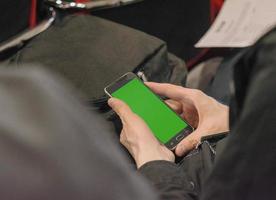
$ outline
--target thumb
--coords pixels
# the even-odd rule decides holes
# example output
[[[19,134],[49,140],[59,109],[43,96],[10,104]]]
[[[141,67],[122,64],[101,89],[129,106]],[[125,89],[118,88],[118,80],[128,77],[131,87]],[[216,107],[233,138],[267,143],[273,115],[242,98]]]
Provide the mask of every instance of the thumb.
[[[127,117],[131,115],[133,113],[132,111],[126,103],[116,98],[110,98],[108,101],[109,106],[118,114],[121,119],[127,119]]]
[[[146,85],[155,93],[159,95],[167,97],[174,100],[181,100],[183,98],[183,94],[182,94],[184,90],[190,90],[185,88],[184,88],[180,86],[164,83],[163,83],[145,82]]]
[[[183,112],[181,103],[178,102],[170,99],[168,100],[166,100],[165,103],[172,109],[177,113],[179,114],[183,114],[181,113]]]
[[[185,138],[176,146],[175,153],[178,156],[182,156],[186,154],[190,151],[196,148],[196,146],[200,143],[201,135],[200,137],[201,133],[200,132],[196,130]]]

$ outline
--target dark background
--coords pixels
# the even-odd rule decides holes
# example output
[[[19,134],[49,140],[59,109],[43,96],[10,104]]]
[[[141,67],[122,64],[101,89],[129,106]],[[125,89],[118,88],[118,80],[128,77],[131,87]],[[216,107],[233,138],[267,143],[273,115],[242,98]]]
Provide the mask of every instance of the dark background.
[[[111,20],[142,31],[155,36],[167,42],[169,51],[187,61],[192,58],[200,52],[200,49],[195,49],[193,46],[207,30],[210,24],[210,6],[209,0],[144,0],[146,1],[122,7],[105,10],[94,11],[90,14]],[[0,11],[1,15],[0,20],[0,25],[1,29],[0,34],[0,42],[4,41],[24,30],[29,27],[30,0],[6,0],[4,1],[0,1]],[[38,15],[40,18],[43,14],[44,6],[40,6],[43,2],[42,0],[38,0]],[[63,14],[59,16],[64,16],[64,12]]]
[[[194,45],[208,29],[210,25],[210,0],[146,0],[143,2],[122,7],[106,10],[95,11],[91,14],[98,16],[138,29],[155,36],[158,37],[167,42],[169,51],[182,58],[188,60],[195,56],[200,50],[193,47]]]

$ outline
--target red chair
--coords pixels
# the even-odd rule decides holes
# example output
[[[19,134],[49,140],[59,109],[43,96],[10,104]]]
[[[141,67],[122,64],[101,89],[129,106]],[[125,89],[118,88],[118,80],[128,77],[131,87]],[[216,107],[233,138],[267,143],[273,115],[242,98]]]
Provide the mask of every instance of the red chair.
[[[224,50],[221,49],[217,50],[213,50],[206,48],[208,49],[203,49],[199,52],[197,56],[196,56],[192,59],[187,61],[187,66],[188,70],[190,70],[198,64],[203,61],[219,53],[219,54],[222,53],[223,55]],[[213,23],[221,8],[224,2],[224,0],[210,0],[210,20],[211,24]]]

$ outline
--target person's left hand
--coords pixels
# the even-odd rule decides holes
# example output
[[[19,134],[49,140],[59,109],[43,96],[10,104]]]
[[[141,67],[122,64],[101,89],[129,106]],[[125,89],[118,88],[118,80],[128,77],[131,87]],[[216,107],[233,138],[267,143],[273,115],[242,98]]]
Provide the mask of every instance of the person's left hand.
[[[111,98],[108,102],[109,106],[118,114],[122,121],[123,127],[120,137],[120,141],[128,150],[134,159],[138,168],[144,164],[151,161],[158,160],[164,160],[174,162],[175,158],[173,152],[168,149],[156,139],[152,132],[145,122],[136,114],[129,108],[127,104],[120,100],[115,98]]]

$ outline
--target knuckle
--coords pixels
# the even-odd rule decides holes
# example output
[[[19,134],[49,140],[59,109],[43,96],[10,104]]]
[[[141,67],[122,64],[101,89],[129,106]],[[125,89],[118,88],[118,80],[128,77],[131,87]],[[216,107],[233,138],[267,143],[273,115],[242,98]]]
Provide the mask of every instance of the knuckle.
[[[197,139],[193,138],[192,137],[189,141],[189,143],[192,149],[193,148],[194,148],[198,145],[199,141]]]
[[[171,85],[172,84],[165,83],[163,84],[161,85],[163,85],[163,89],[162,89],[165,93],[169,91],[170,91]]]
[[[124,109],[124,105],[120,102],[118,102],[116,106],[117,110],[120,111]]]
[[[195,99],[199,99],[202,98],[202,97],[204,94],[201,90],[197,89],[193,89],[191,92],[191,96]]]
[[[123,143],[123,140],[121,135],[120,138],[120,143]]]
[[[181,143],[177,146],[177,150],[176,148],[177,152],[180,152],[177,154],[181,154],[181,155],[185,153],[186,151],[186,145],[182,143]]]
[[[173,89],[179,91],[179,92],[183,90],[183,87],[178,85],[168,84],[172,87],[169,89]]]
[[[194,89],[193,91],[194,95],[199,96],[201,95],[202,91],[198,89]]]
[[[123,144],[125,142],[125,138],[124,133],[121,133],[120,138],[120,142]]]
[[[165,87],[170,87],[172,85],[168,83],[163,83],[161,84]]]
[[[139,116],[134,113],[130,113],[125,112],[121,113],[121,116],[123,116],[122,119],[124,126],[129,128],[132,127],[134,121],[135,122],[138,118]]]
[[[199,142],[196,138],[187,138],[187,139],[182,141],[180,144],[180,146],[182,150],[187,150],[195,148],[197,146]]]

